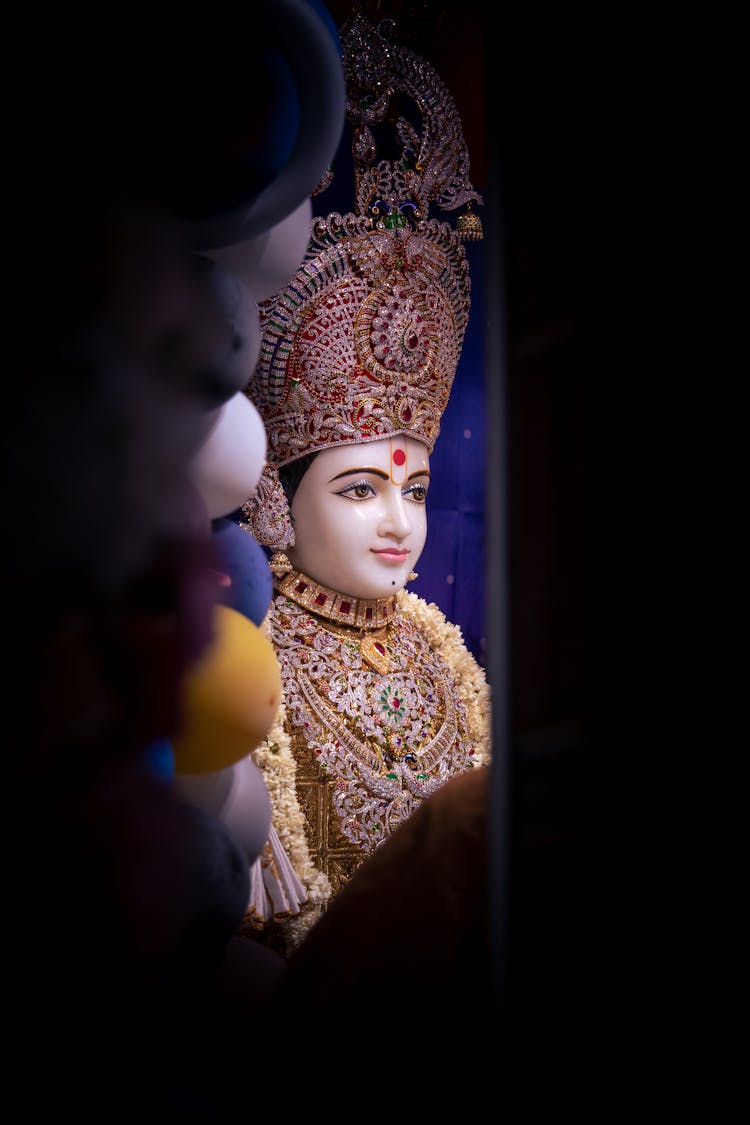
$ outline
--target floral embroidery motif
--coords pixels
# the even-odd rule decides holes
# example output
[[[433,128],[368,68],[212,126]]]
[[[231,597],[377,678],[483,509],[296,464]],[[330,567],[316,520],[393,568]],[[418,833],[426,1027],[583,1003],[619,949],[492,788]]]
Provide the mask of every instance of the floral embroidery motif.
[[[381,693],[380,700],[382,708],[386,713],[389,718],[394,718],[400,721],[405,717],[405,702],[403,697],[404,693],[395,692],[392,684],[387,684]]]

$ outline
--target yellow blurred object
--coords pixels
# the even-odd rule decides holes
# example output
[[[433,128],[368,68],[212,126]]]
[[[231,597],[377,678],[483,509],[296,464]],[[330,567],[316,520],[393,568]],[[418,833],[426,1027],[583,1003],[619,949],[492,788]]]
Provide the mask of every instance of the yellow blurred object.
[[[172,742],[177,774],[203,774],[221,770],[237,762],[257,747],[268,733],[279,708],[282,696],[280,669],[272,645],[261,630],[248,617],[229,607],[217,605],[214,612],[214,638],[201,659],[186,676],[183,688],[183,727]]]

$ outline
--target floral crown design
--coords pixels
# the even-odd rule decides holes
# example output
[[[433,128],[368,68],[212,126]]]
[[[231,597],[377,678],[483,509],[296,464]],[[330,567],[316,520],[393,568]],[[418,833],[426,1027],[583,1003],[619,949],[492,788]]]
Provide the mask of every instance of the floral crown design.
[[[344,444],[357,444],[397,435],[416,438],[433,451],[459,360],[470,309],[470,278],[462,237],[477,238],[477,217],[469,212],[461,230],[428,215],[431,202],[446,210],[483,201],[468,180],[468,155],[454,101],[432,67],[412,51],[390,43],[358,13],[342,30],[342,53],[347,91],[347,118],[353,127],[352,153],[355,165],[357,212],[314,219],[305,260],[287,286],[260,307],[263,341],[256,371],[246,390],[264,420],[268,439],[268,462],[258,487],[243,509],[255,538],[266,546],[282,549],[294,541],[278,469],[309,453]],[[395,95],[411,98],[421,117],[421,133],[402,115],[394,124],[401,155],[397,161],[380,160],[372,127],[385,121]]]

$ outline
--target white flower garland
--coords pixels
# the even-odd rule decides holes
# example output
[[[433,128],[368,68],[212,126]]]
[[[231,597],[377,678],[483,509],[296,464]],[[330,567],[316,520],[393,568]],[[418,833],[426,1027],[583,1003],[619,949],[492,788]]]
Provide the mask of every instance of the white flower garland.
[[[332,889],[327,876],[315,867],[310,856],[305,829],[305,819],[296,794],[296,762],[291,749],[291,740],[286,727],[287,711],[283,699],[268,736],[253,753],[254,760],[263,773],[271,802],[273,822],[283,846],[307,893],[307,901],[300,914],[283,923],[288,951],[294,949],[322,914],[332,894]],[[487,765],[491,759],[491,693],[485,674],[465,645],[460,628],[449,622],[438,606],[402,589],[397,596],[399,611],[418,625],[434,650],[441,655],[454,675],[457,691],[466,708],[470,736],[477,746],[473,758],[476,767]],[[270,641],[270,614],[263,622],[261,628]]]

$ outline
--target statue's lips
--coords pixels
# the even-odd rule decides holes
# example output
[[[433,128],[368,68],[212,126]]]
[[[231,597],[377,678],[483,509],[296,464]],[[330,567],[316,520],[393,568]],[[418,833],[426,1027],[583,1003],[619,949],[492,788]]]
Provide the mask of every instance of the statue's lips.
[[[373,550],[373,554],[384,561],[396,565],[403,563],[409,554],[409,550],[391,548],[382,550]]]

